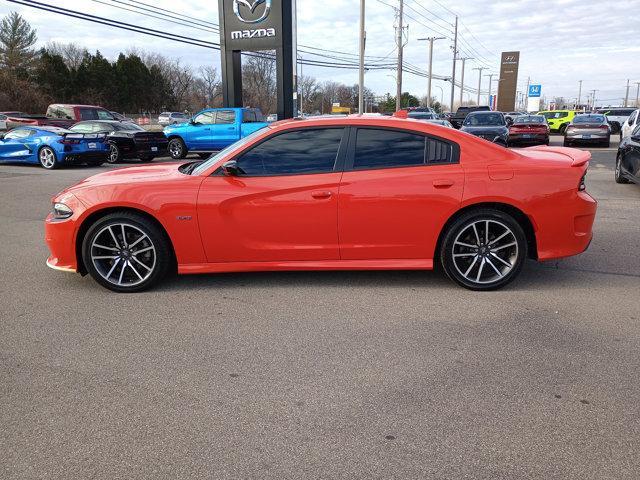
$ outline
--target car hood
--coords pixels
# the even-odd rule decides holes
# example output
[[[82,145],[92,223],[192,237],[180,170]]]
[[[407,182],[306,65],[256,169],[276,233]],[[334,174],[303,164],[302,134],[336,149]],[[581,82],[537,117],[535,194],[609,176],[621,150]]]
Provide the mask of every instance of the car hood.
[[[135,166],[124,168],[114,169],[110,171],[94,175],[70,187],[64,191],[73,193],[87,189],[92,189],[107,185],[125,184],[132,185],[153,182],[160,182],[182,177],[189,178],[189,176],[181,173],[177,167],[187,162],[171,162],[167,163],[149,165]]]
[[[463,126],[461,129],[462,131],[473,134],[491,134],[500,135],[505,133],[508,131],[506,126]]]

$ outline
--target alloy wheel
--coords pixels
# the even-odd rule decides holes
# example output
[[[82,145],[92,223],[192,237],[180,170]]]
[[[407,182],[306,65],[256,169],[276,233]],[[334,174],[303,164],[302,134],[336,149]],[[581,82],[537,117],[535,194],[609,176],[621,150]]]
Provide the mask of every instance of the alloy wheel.
[[[43,147],[39,153],[39,160],[41,165],[46,169],[54,169],[56,160],[55,154],[51,148],[47,147]]]
[[[139,228],[129,223],[115,223],[103,227],[93,238],[90,248],[90,257],[93,265],[100,276],[110,284],[120,287],[132,287],[140,284],[146,280],[153,274],[156,264],[157,256],[154,244],[149,236]]]
[[[118,147],[114,144],[113,143],[109,144],[109,146],[110,151],[109,152],[108,162],[111,163],[117,163],[119,160],[120,155]]]
[[[183,155],[183,150],[182,145],[180,141],[176,139],[175,139],[170,142],[168,147],[169,151],[170,154],[172,158],[179,158]]]
[[[482,219],[471,223],[461,230],[454,240],[451,252],[454,266],[457,271],[468,283],[479,285],[487,285],[500,281],[512,271],[518,261],[519,251],[517,238],[511,228],[499,221],[495,220]]]

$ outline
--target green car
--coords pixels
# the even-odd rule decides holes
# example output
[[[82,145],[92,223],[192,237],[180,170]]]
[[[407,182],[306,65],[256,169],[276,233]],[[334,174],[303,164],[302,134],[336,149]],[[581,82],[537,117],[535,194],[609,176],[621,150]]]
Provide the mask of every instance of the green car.
[[[546,118],[549,128],[551,132],[558,132],[563,135],[568,125],[573,119],[575,115],[582,112],[571,110],[551,110],[549,111],[542,111],[538,112],[538,115],[542,115]]]

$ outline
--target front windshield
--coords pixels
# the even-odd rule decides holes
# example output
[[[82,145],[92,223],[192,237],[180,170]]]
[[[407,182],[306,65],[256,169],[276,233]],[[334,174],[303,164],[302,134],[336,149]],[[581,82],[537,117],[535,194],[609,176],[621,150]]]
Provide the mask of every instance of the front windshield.
[[[505,124],[504,118],[501,114],[497,113],[484,113],[480,114],[469,114],[462,125],[469,126],[500,126]]]
[[[264,128],[268,127],[262,127],[251,134],[230,145],[205,161],[196,167],[191,173],[191,175],[198,175],[212,166],[222,158],[243,147],[257,137],[261,136],[264,132]]]

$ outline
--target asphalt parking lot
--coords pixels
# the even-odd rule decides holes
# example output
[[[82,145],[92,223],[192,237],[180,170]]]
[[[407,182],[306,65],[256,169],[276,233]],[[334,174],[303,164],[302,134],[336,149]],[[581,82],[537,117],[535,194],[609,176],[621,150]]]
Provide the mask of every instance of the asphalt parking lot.
[[[50,172],[36,167],[0,166],[0,291],[0,477],[4,479],[271,478],[315,478],[638,479],[640,470],[640,185],[615,185],[613,174],[617,137],[613,137],[612,149],[594,149],[586,188],[600,202],[593,243],[582,256],[546,264],[528,263],[520,278],[505,290],[478,294],[458,288],[437,272],[336,272],[252,273],[178,277],[145,294],[116,295],[88,278],[47,269],[42,220],[50,209],[50,197],[71,183],[108,168],[71,168]]]

